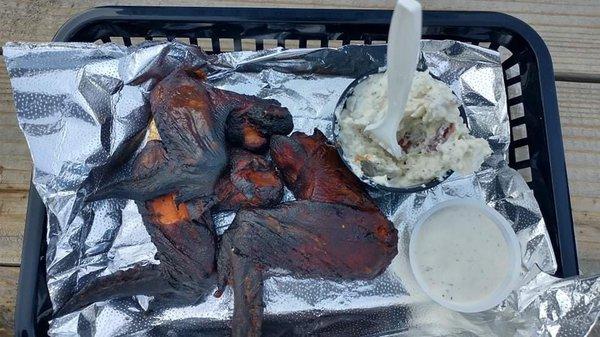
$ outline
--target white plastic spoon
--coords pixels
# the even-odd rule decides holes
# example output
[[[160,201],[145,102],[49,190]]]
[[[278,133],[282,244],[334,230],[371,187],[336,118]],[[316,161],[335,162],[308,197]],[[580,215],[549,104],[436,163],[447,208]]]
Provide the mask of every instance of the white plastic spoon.
[[[398,0],[394,10],[388,35],[387,56],[388,108],[380,120],[367,126],[365,130],[383,147],[394,156],[398,157],[402,156],[403,152],[398,143],[397,136],[398,127],[402,119],[416,69],[420,51],[422,16],[421,4],[414,0]]]

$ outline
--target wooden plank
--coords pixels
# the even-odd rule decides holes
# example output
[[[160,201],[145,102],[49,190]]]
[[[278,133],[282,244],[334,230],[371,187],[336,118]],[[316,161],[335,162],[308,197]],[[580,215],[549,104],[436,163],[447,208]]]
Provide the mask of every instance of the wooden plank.
[[[0,193],[0,265],[19,265],[20,260],[27,203],[28,191],[17,191],[9,193],[7,192]]]
[[[515,16],[530,24],[537,30],[547,43],[554,59],[556,71],[565,74],[586,76],[590,74],[600,75],[600,41],[597,37],[600,33],[600,2],[593,0],[570,0],[566,3],[562,0],[529,0],[525,1],[503,0],[422,0],[423,8],[433,10],[444,10],[495,11],[504,12]],[[16,2],[8,0],[0,0],[0,16],[4,18],[0,24],[0,42],[25,40],[30,41],[48,41],[60,26],[71,16],[93,6],[122,3],[113,1],[87,1],[83,2],[71,0],[43,1],[28,0]],[[137,0],[125,2],[129,5],[156,5],[225,6],[282,7],[366,8],[379,9],[392,8],[394,0],[289,0],[221,1],[217,3],[210,0],[188,0],[166,1]]]
[[[0,337],[13,337],[14,321],[14,309],[16,301],[16,294],[19,271],[19,268],[15,267],[0,267]]]
[[[458,1],[447,0],[443,1],[424,1],[426,8],[446,10],[460,9],[469,10],[496,11],[512,15],[524,21],[534,27],[548,45],[553,58],[556,73],[585,74],[600,74],[600,48],[600,41],[597,37],[600,30],[600,2],[592,0],[565,1],[561,0],[536,0],[518,1],[506,0],[498,1],[492,0],[482,1],[478,0]]]
[[[576,225],[575,230],[582,273],[588,275],[600,273],[600,182],[598,178],[600,174],[600,115],[597,108],[600,104],[600,98],[598,94],[600,90],[600,84],[586,83],[558,82],[557,86],[560,105],[560,115],[569,179],[573,214]]]
[[[22,191],[29,189],[29,180],[31,176],[31,159],[25,139],[17,124],[10,83],[5,65],[4,60],[0,58],[0,145],[0,185],[0,192]]]

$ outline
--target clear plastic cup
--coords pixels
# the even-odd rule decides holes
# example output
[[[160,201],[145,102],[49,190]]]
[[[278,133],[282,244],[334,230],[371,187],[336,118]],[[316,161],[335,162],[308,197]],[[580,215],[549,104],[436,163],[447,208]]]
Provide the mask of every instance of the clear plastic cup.
[[[411,269],[416,281],[423,291],[433,300],[439,304],[449,309],[460,312],[469,313],[481,312],[492,308],[500,304],[512,291],[516,289],[520,281],[521,263],[521,253],[519,241],[509,222],[499,213],[479,200],[471,199],[455,199],[440,203],[424,213],[414,227],[410,238],[409,249],[409,257]],[[416,250],[418,235],[426,221],[434,214],[448,207],[456,207],[475,208],[490,219],[499,229],[506,244],[508,255],[508,266],[506,269],[506,274],[498,286],[486,296],[478,300],[466,302],[458,302],[436,295],[423,275],[420,266],[417,265]],[[468,287],[470,285],[465,283],[462,286]],[[490,246],[490,250],[495,248]]]

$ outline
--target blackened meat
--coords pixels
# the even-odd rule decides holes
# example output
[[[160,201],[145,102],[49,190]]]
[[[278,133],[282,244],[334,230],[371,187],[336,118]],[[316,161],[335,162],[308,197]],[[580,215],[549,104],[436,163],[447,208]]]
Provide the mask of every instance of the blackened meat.
[[[281,201],[283,194],[283,184],[278,173],[269,161],[263,156],[239,149],[233,149],[231,153],[229,167],[225,174],[219,180],[215,188],[218,210],[237,210],[241,208],[261,207],[265,207],[277,205]]]
[[[191,303],[206,296],[215,283],[215,247],[216,241],[210,213],[205,211],[196,219],[192,219],[192,215],[197,213],[195,203],[175,203],[175,194],[169,194],[144,202],[137,202],[146,228],[157,250],[156,258],[160,264],[135,265],[131,268],[85,282],[85,286],[77,291],[54,315],[62,315],[84,307],[92,303],[120,297],[139,295],[165,296],[186,303]]]
[[[271,134],[287,134],[292,130],[291,115],[275,101],[235,93],[218,89],[206,84],[198,74],[177,70],[157,84],[150,94],[150,107],[159,138],[148,141],[132,162],[129,173],[122,179],[116,179],[88,195],[88,201],[114,197],[132,199],[137,202],[146,227],[157,250],[158,265],[140,265],[86,282],[58,312],[65,313],[97,301],[138,294],[154,295],[173,294],[193,299],[203,295],[209,285],[214,285],[216,241],[209,209],[215,204],[215,185],[228,162],[228,146],[226,142],[225,126],[230,127],[229,137],[235,139],[236,130],[255,129],[267,142]],[[275,204],[281,199],[282,184],[275,170],[262,157],[240,152],[234,159],[228,182],[223,184],[221,206],[230,209],[247,206]],[[241,132],[241,145],[255,149],[251,135]]]
[[[358,178],[348,170],[334,147],[327,143],[327,139],[319,130],[315,130],[312,137],[300,132],[293,133],[290,137],[274,136],[271,143],[271,157],[281,172],[286,185],[294,194],[297,199],[343,204],[364,210],[379,211],[371,199]]]
[[[183,71],[177,71],[168,76],[156,85],[150,96],[151,111],[161,139],[148,142],[135,159],[130,173],[123,179],[118,179],[90,193],[87,200],[97,200],[112,197],[132,199],[138,201],[144,201],[170,193],[176,193],[177,201],[185,201],[197,198],[203,198],[213,194],[214,185],[228,162],[226,138],[235,146],[242,146],[251,150],[265,150],[271,135],[276,134],[284,135],[290,133],[293,127],[292,118],[288,110],[280,105],[277,101],[261,99],[215,88],[207,84],[195,75],[190,75]]]
[[[226,285],[232,286],[234,294],[234,313],[231,323],[233,337],[260,336],[261,332],[263,309],[262,291],[263,271],[268,268],[284,268],[299,276],[352,280],[374,278],[384,271],[397,253],[397,231],[371,200],[358,179],[354,177],[342,163],[334,147],[328,144],[322,134],[317,131],[312,137],[297,132],[290,137],[273,137],[271,144],[271,153],[274,161],[281,172],[287,187],[291,190],[299,201],[286,203],[270,209],[252,209],[239,211],[232,224],[223,235],[217,263],[219,288],[216,296],[220,295]]]
[[[266,150],[268,147],[271,135],[287,135],[293,130],[293,123],[292,116],[286,108],[280,106],[279,102],[272,100],[262,100],[257,103],[257,97],[241,95],[232,98],[239,102],[240,108],[229,115],[227,121],[227,138],[230,143],[235,146],[240,146],[252,151],[259,152]]]

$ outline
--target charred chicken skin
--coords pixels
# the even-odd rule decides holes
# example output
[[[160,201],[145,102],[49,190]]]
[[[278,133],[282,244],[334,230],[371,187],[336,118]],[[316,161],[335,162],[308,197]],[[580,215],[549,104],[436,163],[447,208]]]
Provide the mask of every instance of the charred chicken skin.
[[[260,336],[264,304],[262,300],[263,270],[270,268],[284,268],[296,275],[349,280],[374,278],[384,271],[397,253],[397,232],[392,223],[382,214],[363,188],[359,180],[351,174],[341,161],[334,147],[328,144],[323,134],[317,131],[311,136],[296,132],[290,137],[275,136],[271,141],[271,155],[287,186],[299,201],[285,203],[271,209],[252,209],[239,211],[232,224],[223,235],[217,261],[219,288],[216,295],[220,296],[226,284],[232,286],[234,295],[234,312],[232,320],[232,336]]]
[[[283,194],[283,184],[278,173],[269,161],[263,156],[240,149],[232,149],[230,157],[229,168],[217,183],[215,190],[218,210],[226,211],[237,210],[241,208],[264,207],[273,206],[277,204],[281,201]]]
[[[72,297],[56,314],[64,314],[97,301],[139,294],[153,295],[166,294],[195,299],[203,295],[208,287],[214,286],[216,239],[209,209],[217,202],[221,208],[228,209],[277,203],[281,198],[282,184],[277,173],[263,157],[239,150],[233,150],[231,168],[225,180],[219,184],[217,198],[215,194],[215,186],[228,162],[228,146],[225,139],[231,137],[242,140],[240,145],[255,149],[253,133],[244,132],[247,128],[258,130],[262,138],[268,140],[272,134],[288,134],[292,129],[290,112],[276,102],[217,89],[204,83],[198,74],[176,71],[159,82],[150,94],[151,111],[160,139],[149,140],[135,158],[126,179],[109,184],[88,195],[88,201],[113,197],[132,199],[136,201],[146,227],[157,250],[156,258],[161,264],[140,265],[91,281],[82,289],[78,289]],[[225,125],[233,129],[226,134]],[[247,112],[252,116],[244,117]]]
[[[190,203],[176,203],[175,194],[171,193],[145,202],[138,202],[138,207],[142,215],[144,224],[157,250],[156,258],[161,264],[137,265],[129,269],[92,280],[83,288],[78,290],[54,315],[61,315],[86,306],[94,302],[132,295],[162,295],[188,302],[203,298],[214,285],[216,240],[213,232],[212,219],[209,212],[203,212],[196,219],[192,219],[193,214],[198,214],[197,205]]]
[[[138,155],[132,166],[132,171],[126,179],[102,187],[88,196],[88,200],[97,200],[111,197],[132,199],[138,201],[145,201],[171,193],[176,193],[176,200],[182,201],[211,196],[216,182],[228,161],[226,138],[237,145],[253,150],[262,149],[274,134],[285,135],[292,131],[293,125],[291,114],[276,101],[257,98],[215,88],[205,83],[194,74],[190,75],[183,71],[176,71],[160,81],[152,91],[150,97],[151,111],[161,139],[148,142]]]
[[[216,271],[215,258],[215,235],[210,212],[201,212],[196,218],[192,219],[192,214],[199,213],[195,208],[195,203],[176,203],[174,194],[169,194],[146,202],[140,209],[147,229],[157,249],[157,254],[156,258],[160,261],[167,280],[171,282],[174,289],[188,293],[197,292],[200,281],[208,279]]]
[[[228,115],[227,122],[227,140],[234,146],[242,147],[248,150],[258,152],[264,151],[268,148],[271,135],[287,135],[293,130],[293,122],[292,117],[288,110],[280,106],[280,103],[274,100],[262,100],[257,105],[255,97],[239,95],[237,98],[240,108]]]
[[[289,137],[279,136],[274,136],[271,143],[271,157],[282,174],[285,184],[299,200],[308,200],[347,205],[362,210],[379,212],[378,208],[373,202],[360,181],[345,165],[334,147],[327,143],[327,139],[320,130],[315,129],[314,134],[310,136],[300,132],[296,132]]]
[[[227,154],[224,129],[227,116],[235,108],[225,98],[225,92],[209,86],[197,78],[193,77],[182,71],[178,71],[171,74],[158,83],[150,94],[151,112],[161,139],[151,141],[143,148],[134,161],[131,172],[125,180],[105,186],[89,196],[87,200],[96,200],[112,197],[132,199],[138,201],[145,201],[174,192],[180,201],[211,195],[213,187],[227,161]]]

